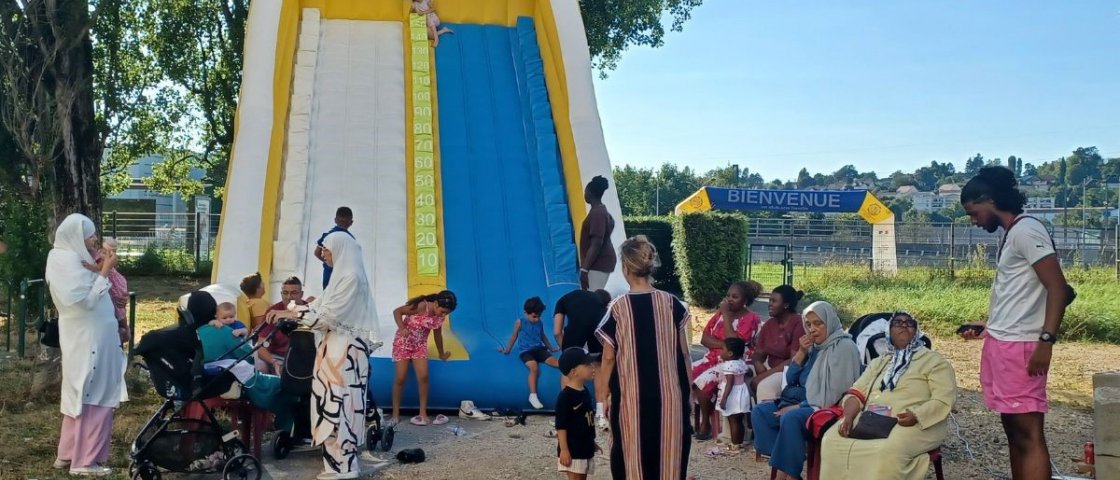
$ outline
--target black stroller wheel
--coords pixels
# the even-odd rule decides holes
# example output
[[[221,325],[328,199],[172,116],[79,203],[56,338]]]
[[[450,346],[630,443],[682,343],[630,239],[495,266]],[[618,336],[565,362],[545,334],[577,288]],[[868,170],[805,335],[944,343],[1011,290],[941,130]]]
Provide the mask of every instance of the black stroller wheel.
[[[290,433],[285,431],[282,431],[277,433],[273,441],[273,451],[275,458],[279,460],[287,457],[290,453],[292,449],[292,439]]]
[[[386,426],[381,434],[381,442],[380,447],[383,452],[389,452],[392,448],[395,436],[395,426],[391,425]]]
[[[131,480],[161,480],[161,475],[158,469],[153,465],[149,463],[138,464],[134,463],[130,465],[129,471]]]
[[[261,477],[261,464],[253,455],[243,454],[234,457],[227,461],[223,470],[223,480],[259,480]]]
[[[372,425],[366,428],[366,443],[367,449],[371,452],[375,451],[378,447],[383,437],[382,429],[377,425]]]

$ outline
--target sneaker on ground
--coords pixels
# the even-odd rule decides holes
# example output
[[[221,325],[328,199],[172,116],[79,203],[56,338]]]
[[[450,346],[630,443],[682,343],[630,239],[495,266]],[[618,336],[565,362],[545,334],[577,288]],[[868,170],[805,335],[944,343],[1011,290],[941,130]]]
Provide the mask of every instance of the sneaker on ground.
[[[112,471],[110,468],[98,465],[97,464],[85,467],[71,468],[69,471],[70,475],[79,476],[83,476],[102,477],[111,475]]]
[[[529,403],[536,409],[541,409],[545,406],[540,401],[536,394],[531,394],[529,397]]]
[[[344,473],[339,473],[331,471],[321,472],[317,477],[316,476],[317,480],[344,480],[355,479],[359,478],[359,472],[355,471]]]
[[[53,464],[51,468],[58,469],[68,469],[71,465],[71,461],[69,460],[56,459]]]
[[[489,420],[493,417],[484,413],[470,400],[465,400],[461,402],[459,413],[459,416],[463,418],[467,418],[479,420]]]

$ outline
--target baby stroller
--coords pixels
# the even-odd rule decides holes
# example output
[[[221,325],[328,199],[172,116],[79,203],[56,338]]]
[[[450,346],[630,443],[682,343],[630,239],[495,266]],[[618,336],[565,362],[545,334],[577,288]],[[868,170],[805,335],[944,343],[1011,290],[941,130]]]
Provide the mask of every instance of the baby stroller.
[[[196,323],[187,309],[179,308],[180,324],[146,333],[133,351],[143,359],[157,393],[167,399],[140,431],[131,447],[130,478],[134,480],[157,480],[161,478],[160,469],[186,473],[222,473],[224,479],[255,480],[261,478],[261,464],[249,451],[237,431],[226,431],[204,401],[229,391],[237,380],[229,368],[204,370],[202,346],[196,331],[203,323]],[[184,410],[193,403],[200,405],[205,415],[200,419],[184,415]],[[232,351],[225,353],[224,358],[259,336],[259,328]],[[281,321],[276,331],[292,331],[297,326],[294,322]],[[235,364],[249,358],[258,347],[246,355],[233,359]]]
[[[315,359],[317,352],[315,333],[308,329],[301,328],[288,334],[289,340],[289,349],[284,362],[284,368],[281,374],[281,387],[284,392],[299,399],[300,408],[310,408],[311,386]],[[383,425],[381,413],[373,397],[371,390],[367,387],[366,432],[366,446],[371,451],[381,450],[387,452],[391,449],[396,434],[392,426]],[[293,433],[281,431],[274,439],[273,452],[277,459],[286,458],[293,450]],[[298,420],[295,427],[297,435],[306,435],[310,432],[303,432]]]
[[[852,336],[860,352],[862,365],[866,365],[876,358],[887,353],[889,348],[886,337],[890,327],[889,323],[895,312],[879,312],[865,315],[856,320],[849,329],[848,333]],[[932,343],[930,338],[923,333],[921,339],[927,348],[931,348]]]

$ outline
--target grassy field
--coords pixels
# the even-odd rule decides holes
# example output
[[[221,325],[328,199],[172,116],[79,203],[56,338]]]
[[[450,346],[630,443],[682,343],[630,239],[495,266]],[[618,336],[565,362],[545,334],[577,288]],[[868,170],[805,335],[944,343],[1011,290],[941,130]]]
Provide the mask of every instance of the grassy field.
[[[960,267],[951,278],[947,269],[916,267],[902,268],[897,276],[889,277],[870,274],[866,266],[840,265],[821,266],[796,266],[794,272],[794,281],[797,288],[805,291],[809,299],[826,299],[838,307],[846,323],[864,314],[883,311],[906,310],[918,317],[924,330],[943,335],[952,334],[959,325],[966,322],[986,319],[993,271],[987,268]],[[1071,268],[1066,271],[1067,278],[1079,293],[1077,299],[1067,310],[1061,333],[1064,340],[1085,340],[1120,344],[1120,284],[1111,268]],[[751,276],[759,280],[769,289],[781,282],[782,274],[778,264],[753,265]]]
[[[31,397],[34,360],[15,358],[14,352],[0,353],[0,437],[0,479],[36,479],[69,478],[64,471],[55,471],[50,468],[55,455],[61,417],[58,406],[59,396],[57,388],[52,388],[38,397]],[[148,380],[134,371],[130,371],[127,378],[131,400],[123,404],[114,417],[110,466],[115,470],[114,480],[127,478],[128,450],[134,437],[163,400],[153,392]],[[180,295],[204,285],[203,281],[191,279],[148,277],[132,277],[129,288],[138,294],[136,335],[176,322],[175,303]],[[29,352],[33,354],[37,349],[33,339],[29,339]]]

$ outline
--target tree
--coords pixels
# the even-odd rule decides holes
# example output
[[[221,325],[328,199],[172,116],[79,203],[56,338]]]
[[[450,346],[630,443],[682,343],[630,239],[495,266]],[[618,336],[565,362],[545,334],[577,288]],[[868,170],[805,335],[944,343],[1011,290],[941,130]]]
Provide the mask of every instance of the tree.
[[[188,196],[202,192],[203,183],[189,179],[191,169],[200,168],[207,173],[206,181],[214,185],[224,185],[229,155],[232,147],[234,122],[243,62],[244,32],[248,14],[248,0],[101,0],[98,13],[96,53],[99,97],[104,108],[99,114],[106,129],[109,152],[105,161],[107,188],[114,192],[125,186],[121,181],[125,171],[136,159],[155,153],[166,159],[155,166],[148,187],[165,193],[176,191]]]
[[[614,167],[613,172],[615,185],[623,215],[631,216],[654,215],[654,210],[653,198],[648,194],[656,189],[653,171],[648,169],[641,169],[628,165],[621,167]]]
[[[815,186],[816,184],[813,177],[806,168],[803,168],[799,171],[796,184],[798,188],[809,188]]]
[[[966,161],[965,170],[965,174],[969,177],[975,176],[984,165],[985,167],[985,162],[983,157],[979,152],[976,155],[970,158]]]
[[[19,152],[5,168],[5,188],[31,202],[45,201],[50,205],[55,223],[70,213],[79,212],[99,221],[101,195],[99,179],[102,148],[94,114],[93,75],[90,5],[86,0],[28,0],[0,2],[0,84],[3,100],[0,119],[12,142]]]
[[[1022,171],[1023,176],[1038,176],[1039,173],[1037,168],[1034,164],[1030,163],[1026,163],[1023,168],[1023,173]]]
[[[685,22],[689,19],[693,8],[701,5],[702,0],[628,0],[624,2],[612,0],[582,0],[580,5],[590,51],[595,66],[604,77],[607,71],[616,68],[623,52],[631,46],[648,46],[656,48],[662,46],[668,20],[670,31],[681,31]]]

